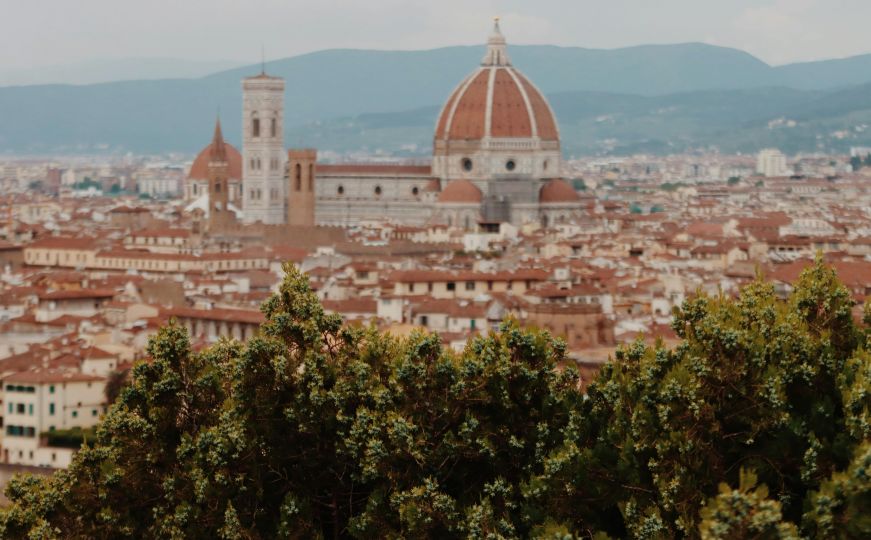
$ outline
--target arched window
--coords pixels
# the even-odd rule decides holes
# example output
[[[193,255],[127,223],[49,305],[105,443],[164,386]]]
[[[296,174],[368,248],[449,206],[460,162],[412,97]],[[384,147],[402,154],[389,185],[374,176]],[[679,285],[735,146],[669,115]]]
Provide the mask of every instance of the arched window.
[[[222,188],[221,186],[221,182],[219,181],[218,180],[215,184],[215,191],[216,193],[220,193]]]
[[[380,185],[376,185],[374,189],[374,192],[376,196],[380,196],[382,192],[382,189]]]
[[[314,175],[313,164],[309,164],[308,171],[308,190],[311,192],[315,191],[314,190]]]
[[[298,162],[295,166],[295,174],[294,172],[295,180],[295,191],[299,192],[302,188],[302,180],[301,176],[302,170],[301,166]]]
[[[339,195],[343,195],[344,193],[344,187],[341,185],[339,185],[337,189],[337,194]]]
[[[192,194],[195,195],[197,194],[197,184],[195,183],[194,182],[191,186],[192,190]]]
[[[255,110],[252,114],[252,118],[251,131],[253,137],[260,137],[260,119],[258,118],[258,114]]]
[[[276,118],[272,118],[271,121],[270,129],[271,137],[276,137],[277,129],[277,122]]]
[[[419,188],[416,186],[414,186],[411,191],[411,192],[413,196],[417,196],[419,193]]]

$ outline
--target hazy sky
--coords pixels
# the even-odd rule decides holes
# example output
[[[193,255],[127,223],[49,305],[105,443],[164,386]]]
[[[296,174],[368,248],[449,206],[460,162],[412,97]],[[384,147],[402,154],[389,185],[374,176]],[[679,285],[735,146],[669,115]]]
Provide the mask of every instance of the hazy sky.
[[[871,19],[871,0],[391,0],[0,0],[0,69],[14,69],[125,57],[165,57],[181,59],[259,61],[261,43],[271,59],[327,48],[415,49],[484,42],[493,16],[500,14],[509,43],[540,43],[597,48],[611,48],[637,44],[699,41],[743,49],[772,64],[845,56],[871,52],[868,24]]]

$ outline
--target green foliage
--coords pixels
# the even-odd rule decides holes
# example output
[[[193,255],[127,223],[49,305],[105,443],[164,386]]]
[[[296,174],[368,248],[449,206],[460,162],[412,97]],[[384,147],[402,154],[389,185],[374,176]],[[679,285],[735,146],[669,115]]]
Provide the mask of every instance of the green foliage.
[[[72,185],[73,189],[78,190],[86,190],[90,188],[101,189],[101,184],[98,182],[93,180],[89,177],[85,177],[82,181],[76,183]]]
[[[84,429],[80,427],[75,427],[64,430],[56,430],[43,433],[41,435],[46,438],[49,446],[52,446],[78,449],[89,440],[94,441],[96,431],[92,428],[88,428]]]
[[[741,182],[741,177],[737,176],[732,176],[728,178],[727,183],[731,186],[736,185]]]
[[[107,376],[106,384],[104,390],[104,395],[107,403],[111,404],[115,402],[120,395],[122,389],[129,383],[130,373],[130,369],[125,369],[121,370],[112,370]]]
[[[851,298],[830,269],[820,262],[803,274],[789,300],[779,300],[771,286],[756,281],[737,298],[698,296],[676,311],[673,325],[683,342],[673,350],[637,343],[620,349],[583,396],[575,370],[556,368],[565,363],[565,343],[506,322],[495,334],[470,340],[462,354],[443,349],[439,337],[419,332],[400,339],[370,328],[345,327],[338,316],[325,314],[303,275],[290,266],[281,289],[261,306],[266,318],[259,334],[244,344],[225,339],[199,354],[192,353],[185,330],[171,323],[148,344],[149,361],[135,366],[132,379],[69,469],[48,478],[16,477],[6,489],[12,505],[0,513],[0,538],[448,538],[794,538],[799,537],[851,538],[868,537],[871,458],[871,354],[865,352],[868,331],[853,324]]]
[[[740,468],[753,469],[781,506],[784,521],[799,525],[810,492],[848,465],[852,450],[868,438],[868,355],[859,348],[863,340],[851,317],[852,300],[831,269],[819,262],[802,275],[788,301],[778,299],[771,285],[757,282],[746,287],[738,299],[702,296],[689,300],[675,313],[673,328],[684,341],[674,350],[637,344],[622,348],[589,388],[577,430],[567,431],[564,447],[550,457],[546,474],[534,480],[538,496],[550,502],[550,515],[558,522],[602,530],[612,535],[651,538],[695,537],[699,534],[701,498],[716,495],[718,482],[738,485]]]
[[[844,539],[853,538],[871,538],[871,443],[866,442],[854,452],[854,458],[846,471],[833,473],[831,477],[822,484],[819,490],[810,494],[808,508],[803,517],[805,529],[815,537]]]
[[[768,498],[768,489],[764,486],[757,486],[757,479],[754,473],[742,469],[740,473],[739,488],[734,490],[724,483],[720,485],[719,494],[710,500],[700,513],[702,520],[700,527],[700,535],[703,540],[726,540],[736,538],[751,538],[763,540],[796,540],[800,538],[794,524],[782,521],[781,504]]]

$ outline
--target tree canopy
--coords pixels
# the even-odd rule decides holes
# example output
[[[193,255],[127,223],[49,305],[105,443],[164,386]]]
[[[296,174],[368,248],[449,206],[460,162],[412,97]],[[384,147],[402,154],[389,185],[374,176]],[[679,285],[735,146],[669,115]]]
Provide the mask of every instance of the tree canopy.
[[[525,537],[554,538],[859,538],[871,535],[871,357],[866,351],[871,310],[863,325],[852,320],[853,302],[830,268],[820,262],[803,274],[788,300],[778,299],[772,286],[758,280],[744,289],[738,299],[698,295],[676,310],[673,326],[683,342],[674,349],[637,343],[620,349],[584,393],[561,340],[507,321],[495,333],[470,340],[462,354],[443,348],[439,337],[419,331],[405,338],[342,324],[340,316],[324,313],[303,275],[290,265],[280,290],[261,306],[267,319],[258,335],[244,344],[226,338],[203,352],[193,353],[185,329],[171,323],[148,343],[149,360],[135,366],[132,379],[69,469],[44,478],[19,476],[6,487],[12,505],[0,512],[2,538],[502,538]]]

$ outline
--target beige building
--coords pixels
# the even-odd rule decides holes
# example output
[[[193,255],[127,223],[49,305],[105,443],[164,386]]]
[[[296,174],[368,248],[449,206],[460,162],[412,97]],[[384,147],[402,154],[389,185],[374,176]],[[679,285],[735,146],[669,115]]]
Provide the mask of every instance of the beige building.
[[[6,408],[4,412],[4,426],[1,443],[3,463],[62,468],[69,466],[74,450],[67,448],[48,447],[40,434],[53,431],[77,427],[86,428],[95,425],[106,410],[104,393],[105,379],[101,376],[47,369],[21,372],[8,376],[3,380],[4,400]]]

